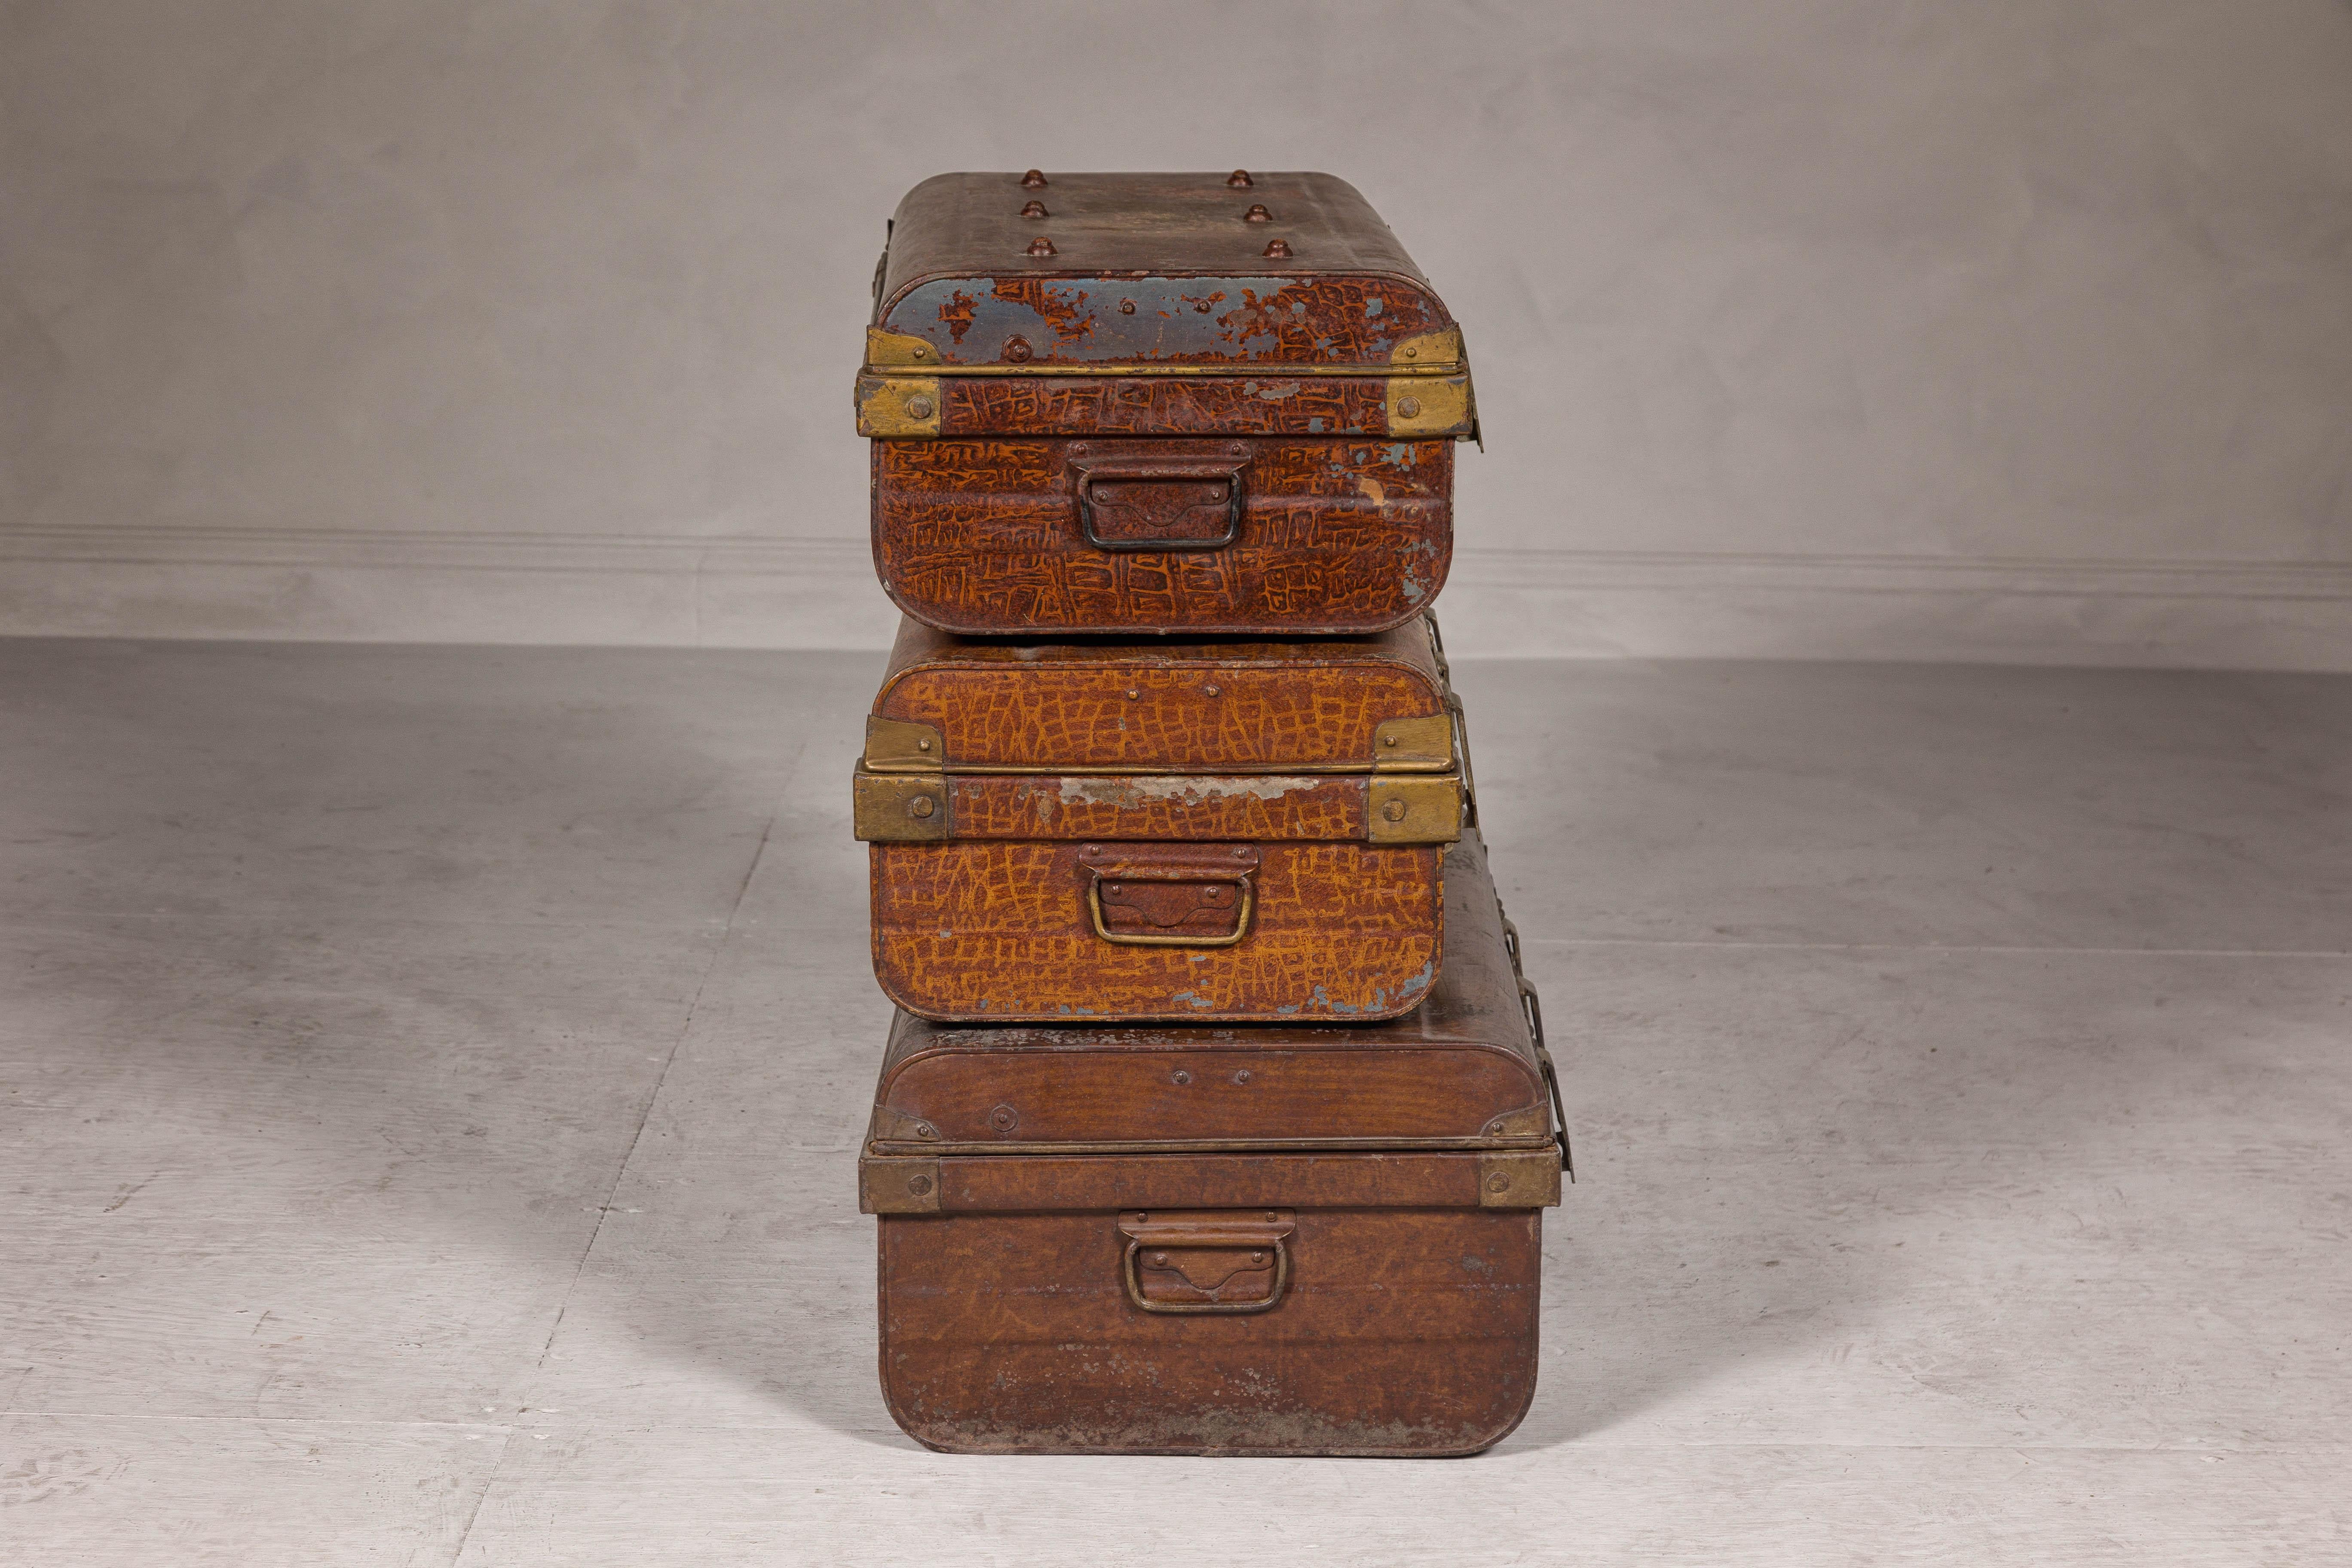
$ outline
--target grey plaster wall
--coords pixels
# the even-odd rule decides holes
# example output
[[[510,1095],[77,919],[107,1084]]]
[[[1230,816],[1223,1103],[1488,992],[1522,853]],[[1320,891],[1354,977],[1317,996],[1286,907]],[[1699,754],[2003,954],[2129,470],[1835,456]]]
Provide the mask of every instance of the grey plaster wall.
[[[2352,658],[2352,16],[2342,0],[1570,1],[1549,4],[807,4],[206,3],[0,5],[0,627],[196,635],[871,644],[889,619],[864,575],[865,457],[847,394],[882,221],[906,185],[943,167],[1320,167],[1362,186],[1444,290],[1470,333],[1489,449],[1464,463],[1461,568],[1445,602],[1480,651],[1803,653],[2332,666]]]

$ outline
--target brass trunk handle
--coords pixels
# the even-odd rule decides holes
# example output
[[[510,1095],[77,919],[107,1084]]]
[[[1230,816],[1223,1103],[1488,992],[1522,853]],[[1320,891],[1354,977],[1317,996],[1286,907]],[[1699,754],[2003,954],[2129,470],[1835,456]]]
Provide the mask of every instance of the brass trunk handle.
[[[1254,907],[1253,880],[1245,875],[1216,879],[1135,877],[1130,873],[1097,873],[1090,880],[1087,890],[1088,905],[1096,934],[1107,942],[1128,945],[1219,948],[1235,946],[1246,937]],[[1177,885],[1235,886],[1239,889],[1234,928],[1229,933],[1212,936],[1187,934],[1164,935],[1111,931],[1107,923],[1102,896],[1106,876],[1118,882],[1150,881]]]
[[[1174,1315],[1261,1313],[1277,1307],[1286,1294],[1291,1267],[1286,1243],[1296,1226],[1291,1211],[1266,1210],[1263,1219],[1229,1212],[1165,1216],[1157,1224],[1145,1213],[1121,1215],[1118,1228],[1128,1243],[1121,1260],[1122,1280],[1129,1300],[1140,1311]],[[1228,1255],[1225,1273],[1204,1285],[1180,1265],[1171,1269],[1195,1300],[1155,1299],[1146,1293],[1140,1269],[1147,1261],[1157,1269],[1170,1269],[1171,1254],[1204,1251]],[[1265,1295],[1223,1300],[1219,1294],[1238,1274],[1264,1275],[1270,1267],[1272,1279]]]

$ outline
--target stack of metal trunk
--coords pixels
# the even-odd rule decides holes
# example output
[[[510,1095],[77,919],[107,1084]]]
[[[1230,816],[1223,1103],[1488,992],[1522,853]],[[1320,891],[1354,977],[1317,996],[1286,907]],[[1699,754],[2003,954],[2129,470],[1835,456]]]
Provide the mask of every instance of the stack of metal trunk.
[[[860,1171],[862,1208],[879,1216],[881,1375],[889,1409],[919,1441],[953,1451],[1446,1455],[1485,1448],[1517,1425],[1535,1387],[1541,1209],[1559,1202],[1566,1146],[1538,1016],[1479,840],[1465,724],[1430,608],[1450,564],[1454,444],[1476,433],[1462,332],[1389,228],[1351,185],[1322,174],[941,174],[901,202],[879,266],[856,411],[873,448],[873,551],[884,586],[905,615],[854,777],[856,835],[870,845],[874,967],[897,1008]]]

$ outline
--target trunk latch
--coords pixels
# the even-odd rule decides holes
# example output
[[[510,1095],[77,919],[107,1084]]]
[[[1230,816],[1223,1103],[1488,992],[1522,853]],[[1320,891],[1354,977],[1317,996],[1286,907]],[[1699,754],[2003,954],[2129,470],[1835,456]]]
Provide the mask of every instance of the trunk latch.
[[[1129,1300],[1146,1312],[1174,1314],[1244,1313],[1268,1310],[1279,1303],[1290,1276],[1287,1242],[1296,1226],[1293,1210],[1267,1210],[1165,1212],[1139,1211],[1120,1214],[1117,1227],[1127,1242],[1120,1267]]]

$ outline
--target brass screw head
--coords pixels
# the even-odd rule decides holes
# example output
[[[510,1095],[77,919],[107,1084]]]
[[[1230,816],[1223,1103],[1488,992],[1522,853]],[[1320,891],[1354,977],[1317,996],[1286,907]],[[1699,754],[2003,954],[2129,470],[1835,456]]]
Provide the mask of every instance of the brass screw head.
[[[1262,254],[1267,258],[1285,259],[1291,258],[1293,255],[1292,248],[1286,240],[1275,239],[1268,243]]]
[[[909,816],[918,819],[926,819],[934,815],[937,806],[932,797],[927,795],[918,795],[910,799],[906,809]]]
[[[935,405],[930,396],[919,394],[908,398],[906,404],[906,409],[908,416],[916,419],[927,419],[934,413]],[[928,749],[929,742],[922,742],[924,749]]]
[[[1031,359],[1034,352],[1024,338],[1016,335],[1007,341],[1003,349],[1003,358],[1013,363],[1024,363]]]
[[[909,1192],[915,1195],[920,1196],[929,1194],[933,1184],[929,1175],[916,1174],[909,1177],[907,1185]]]
[[[1236,168],[1228,177],[1226,183],[1229,187],[1244,188],[1252,186],[1254,182],[1247,170]]]
[[[1048,209],[1038,200],[1030,200],[1020,210],[1019,216],[1030,218],[1043,218],[1050,216]]]
[[[1269,209],[1263,204],[1254,204],[1244,213],[1244,221],[1255,223],[1267,223],[1272,221],[1272,216]]]
[[[1048,182],[1041,171],[1033,168],[1025,172],[1020,182],[1024,188],[1042,188],[1047,185]]]
[[[1397,405],[1399,415],[1407,418],[1416,417],[1421,413],[1421,405],[1417,397],[1406,396],[1400,399]]]
[[[1402,821],[1407,814],[1406,803],[1400,799],[1391,799],[1382,806],[1382,816],[1391,823]]]
[[[1045,236],[1040,236],[1031,241],[1025,253],[1032,258],[1044,258],[1055,256],[1057,252],[1051,239]]]

